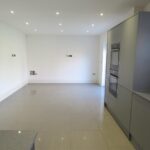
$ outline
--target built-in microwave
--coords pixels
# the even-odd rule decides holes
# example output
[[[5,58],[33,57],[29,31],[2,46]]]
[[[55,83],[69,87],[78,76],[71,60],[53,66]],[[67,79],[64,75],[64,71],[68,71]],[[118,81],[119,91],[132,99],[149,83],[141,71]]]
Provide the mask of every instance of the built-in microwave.
[[[114,43],[116,44],[112,44],[111,47],[111,57],[110,68],[110,72],[111,74],[115,74],[117,76],[118,75],[119,65],[119,61],[120,47],[120,43]]]
[[[119,60],[120,48],[120,43],[113,43],[111,46],[111,54],[110,69],[110,73],[109,86],[109,90],[112,95],[116,97],[117,97],[118,81],[119,64]]]

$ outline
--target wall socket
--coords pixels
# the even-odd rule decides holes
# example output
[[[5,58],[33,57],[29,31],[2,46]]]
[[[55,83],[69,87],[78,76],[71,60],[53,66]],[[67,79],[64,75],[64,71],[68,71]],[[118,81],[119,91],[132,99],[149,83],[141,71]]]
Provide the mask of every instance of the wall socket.
[[[16,54],[13,54],[10,56],[15,57],[16,57]]]
[[[30,71],[30,75],[37,75],[36,71],[32,70]]]
[[[68,57],[74,57],[71,55],[65,55]]]

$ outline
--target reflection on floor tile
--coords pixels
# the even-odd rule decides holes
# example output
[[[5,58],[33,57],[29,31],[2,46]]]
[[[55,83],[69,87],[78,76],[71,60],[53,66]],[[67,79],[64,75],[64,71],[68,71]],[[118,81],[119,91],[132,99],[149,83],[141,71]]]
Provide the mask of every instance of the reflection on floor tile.
[[[38,136],[36,140],[36,150],[134,150],[132,145],[106,109],[104,107],[103,89],[97,85],[93,84],[30,84],[1,103],[0,104],[0,124],[0,130],[35,130],[38,132]]]
[[[92,150],[90,149],[99,150],[107,150],[107,146],[105,141],[102,135],[99,131],[100,130],[92,130],[84,131],[80,130],[82,131],[73,131],[61,133],[54,133],[46,131],[41,131],[39,134],[36,142],[36,146],[37,150],[42,150],[42,149],[46,150],[51,149],[56,150],[77,150],[75,149],[84,150]]]

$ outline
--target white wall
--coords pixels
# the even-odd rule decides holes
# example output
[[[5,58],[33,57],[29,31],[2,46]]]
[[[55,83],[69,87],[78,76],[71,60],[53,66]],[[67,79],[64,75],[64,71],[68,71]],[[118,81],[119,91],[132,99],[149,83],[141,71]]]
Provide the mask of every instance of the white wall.
[[[11,27],[10,26],[3,23],[0,23],[0,101],[1,101],[8,96],[24,85],[26,83],[27,83],[27,71],[26,52],[26,38],[24,34]],[[16,54],[16,58],[11,56],[13,53]]]
[[[42,83],[40,82],[47,83],[90,83],[97,82],[98,64],[98,57],[99,41],[99,37],[97,36],[58,36],[42,35],[36,36],[28,36],[27,40],[28,50],[29,70],[36,70],[36,71],[38,75],[34,76],[30,76],[30,82],[35,83]],[[71,58],[66,57],[67,53],[73,55],[73,57]],[[94,77],[93,73],[97,73]]]
[[[107,51],[107,32],[106,32],[102,34],[101,33],[99,40],[100,41],[99,44],[99,58],[98,73],[98,83],[102,86],[106,85],[105,84],[104,80],[105,81],[104,77],[105,79],[105,69],[106,59],[106,55],[105,55]]]

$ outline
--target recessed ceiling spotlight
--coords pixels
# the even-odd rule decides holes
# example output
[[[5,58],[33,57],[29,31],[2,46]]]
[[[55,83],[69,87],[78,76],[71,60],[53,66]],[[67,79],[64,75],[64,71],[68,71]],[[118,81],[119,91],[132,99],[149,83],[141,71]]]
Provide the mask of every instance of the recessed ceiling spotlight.
[[[15,14],[15,13],[12,9],[10,12],[11,14]]]
[[[34,32],[37,32],[37,29],[34,29]]]
[[[56,14],[57,16],[60,15],[60,12],[57,11]]]
[[[63,30],[59,31],[62,33],[65,31]]]
[[[57,24],[60,26],[62,26],[62,23]]]
[[[101,13],[100,12],[100,16],[103,16],[105,14]]]
[[[29,22],[25,22],[26,25],[29,25]]]
[[[23,132],[19,130],[18,133],[19,134],[21,134]]]
[[[89,33],[89,30],[86,30],[87,33]]]
[[[92,27],[95,27],[95,24],[91,24]]]

